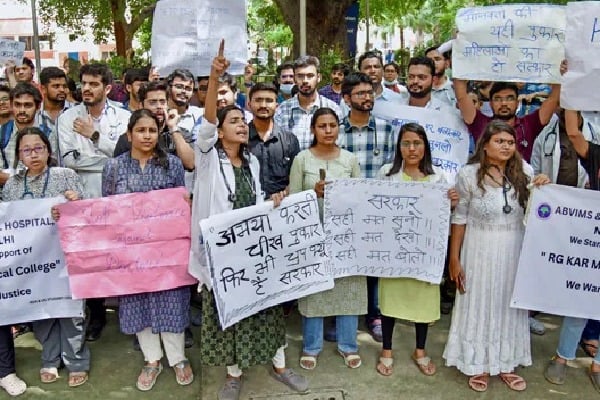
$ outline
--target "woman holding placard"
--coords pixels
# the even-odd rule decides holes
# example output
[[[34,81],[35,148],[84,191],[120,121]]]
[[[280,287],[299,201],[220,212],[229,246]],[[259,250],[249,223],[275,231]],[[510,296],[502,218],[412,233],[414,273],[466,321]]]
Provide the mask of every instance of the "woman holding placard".
[[[161,359],[163,355],[161,341],[169,363],[175,372],[176,380],[179,385],[188,385],[193,382],[194,377],[190,364],[185,355],[184,344],[184,331],[189,325],[189,310],[190,292],[188,286],[156,292],[127,295],[119,297],[119,318],[121,331],[126,334],[136,334],[146,362],[137,380],[136,387],[142,391],[148,391],[152,389],[162,369]],[[132,147],[130,151],[108,161],[104,168],[102,178],[102,196],[139,192],[180,187],[184,187],[184,169],[180,159],[168,153],[158,145],[159,128],[160,124],[148,109],[133,111],[129,121],[127,134]]]
[[[346,366],[350,368],[359,368],[362,362],[358,350],[357,338],[358,316],[367,312],[367,291],[365,276],[351,276],[336,279],[333,289],[307,296],[298,300],[298,308],[303,317],[303,349],[299,364],[303,369],[313,370],[317,364],[317,358],[323,347],[323,319],[327,316],[336,316],[336,327],[338,352],[343,358]],[[360,171],[356,156],[336,145],[339,131],[339,121],[335,112],[329,108],[319,108],[313,115],[310,126],[313,137],[313,141],[309,149],[300,152],[295,158],[291,168],[289,189],[291,193],[314,189],[319,201],[321,217],[326,179],[360,177]]]
[[[76,200],[84,197],[84,190],[78,175],[72,169],[55,167],[51,145],[45,134],[39,129],[35,127],[20,130],[16,138],[15,155],[15,169],[20,161],[26,168],[17,174],[10,177],[4,186],[2,194],[4,201],[14,201],[28,199],[49,198],[63,196],[68,200]],[[90,352],[85,342],[84,318],[53,318],[32,322],[35,338],[42,344],[42,367],[40,371],[40,378],[42,383],[53,383],[59,378],[58,369],[62,362],[69,371],[68,386],[75,387],[84,384],[88,379],[88,373],[90,366]]]
[[[396,318],[413,321],[415,326],[416,340],[416,348],[412,355],[412,359],[422,373],[429,376],[435,374],[436,368],[430,358],[426,355],[425,346],[429,324],[440,318],[440,296],[439,285],[408,278],[380,278],[379,289],[379,304],[382,315],[383,348],[376,368],[379,373],[385,376],[391,375],[393,371],[392,342],[393,331]],[[379,172],[378,179],[406,182],[423,182],[449,184],[449,180],[445,173],[432,165],[432,159],[430,145],[423,127],[415,123],[408,123],[403,125],[400,131],[393,163],[384,165]],[[448,190],[448,196],[451,201],[451,209],[455,207],[458,202],[458,192],[452,188]]]
[[[532,364],[531,356],[528,311],[509,307],[524,233],[524,213],[529,195],[528,184],[539,185],[549,183],[549,178],[544,175],[533,177],[533,170],[522,159],[516,148],[517,141],[515,129],[503,121],[493,121],[486,127],[468,164],[459,171],[456,186],[460,199],[452,218],[449,260],[450,278],[456,282],[460,294],[456,298],[449,335],[443,356],[448,366],[455,366],[469,378],[468,383],[470,388],[479,392],[487,390],[490,375],[497,375],[511,390],[520,391],[526,390],[526,381],[513,371],[519,365],[527,366]]]
[[[199,127],[195,153],[197,177],[195,183],[192,210],[192,238],[200,236],[199,221],[213,215],[253,205],[263,201],[260,180],[260,169],[258,161],[247,149],[249,133],[243,110],[232,104],[217,111],[217,98],[220,78],[229,66],[229,62],[224,56],[224,44],[222,40],[218,56],[214,58],[210,73],[203,120]],[[226,381],[216,397],[220,400],[237,400],[240,396],[242,381],[242,369],[252,366],[272,362],[271,376],[297,391],[305,392],[309,385],[306,379],[285,366],[285,325],[282,308],[278,306],[265,309],[223,330],[219,323],[217,307],[211,288],[210,277],[206,275],[208,268],[205,264],[204,247],[197,238],[192,241],[192,251],[190,263],[190,273],[199,278],[202,301],[202,317],[200,349],[202,364],[215,366],[226,365],[227,369]],[[285,194],[280,192],[271,197],[277,207]]]

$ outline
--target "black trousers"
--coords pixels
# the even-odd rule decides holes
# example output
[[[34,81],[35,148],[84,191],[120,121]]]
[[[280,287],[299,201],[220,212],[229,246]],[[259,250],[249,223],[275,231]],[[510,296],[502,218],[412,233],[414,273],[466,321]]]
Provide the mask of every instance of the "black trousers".
[[[15,373],[15,351],[13,338],[11,328],[11,326],[0,326],[0,378],[3,378],[10,374]]]
[[[106,308],[104,304],[104,298],[96,298],[92,299],[87,299],[86,304],[89,310],[89,327],[94,328],[99,327],[103,327],[106,323]]]

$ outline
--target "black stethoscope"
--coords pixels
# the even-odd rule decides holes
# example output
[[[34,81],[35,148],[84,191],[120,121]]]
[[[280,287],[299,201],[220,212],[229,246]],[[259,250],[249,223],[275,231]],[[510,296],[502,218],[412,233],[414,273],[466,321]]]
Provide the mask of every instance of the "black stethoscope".
[[[556,121],[552,129],[552,131],[545,136],[543,144],[543,151],[545,157],[551,157],[553,156],[557,139],[557,133],[558,121]],[[596,142],[595,133],[591,123],[587,121],[588,128],[592,137],[592,142]],[[548,144],[551,136],[553,136],[553,140],[551,143],[550,151],[548,151]]]
[[[486,173],[494,183],[498,184],[502,189],[504,200],[504,205],[502,209],[504,214],[510,214],[513,208],[508,202],[508,193],[512,188],[512,184],[509,182],[504,173],[502,173],[502,185],[487,171]],[[497,166],[496,168],[501,172]]]
[[[226,157],[225,153],[218,149],[218,156],[220,171],[225,185],[228,192],[228,201],[234,204],[237,199],[236,194],[232,191],[230,186],[225,175],[223,167],[222,158],[224,156]],[[251,188],[252,195],[256,198],[256,191],[254,179],[249,179],[246,174],[242,164],[241,171],[242,175],[248,184]]]
[[[21,199],[32,199],[34,198],[34,194],[29,189],[27,182],[27,174],[25,174],[24,181],[24,191],[21,197]],[[45,177],[45,181],[43,187],[41,198],[45,198],[49,180],[49,172],[50,168],[48,167],[46,168]]]
[[[103,114],[107,116],[108,120],[108,124],[110,129],[109,136],[110,140],[115,141],[120,135],[118,129],[120,125],[120,121],[118,119],[116,108],[111,104],[107,98],[105,103],[105,107],[103,113]],[[102,116],[98,119],[92,118],[94,121],[100,123]],[[108,110],[110,109],[112,112],[112,116],[109,116]],[[89,116],[90,114],[88,109],[86,105],[86,110]]]
[[[372,151],[374,156],[376,157],[380,155],[381,152],[378,146],[378,139],[377,124],[375,120],[374,123],[374,147]]]
[[[291,116],[289,120],[288,121],[288,128],[292,130],[295,125],[294,112],[294,107],[291,111]],[[319,108],[323,108],[323,103],[322,98],[323,97],[319,96]]]

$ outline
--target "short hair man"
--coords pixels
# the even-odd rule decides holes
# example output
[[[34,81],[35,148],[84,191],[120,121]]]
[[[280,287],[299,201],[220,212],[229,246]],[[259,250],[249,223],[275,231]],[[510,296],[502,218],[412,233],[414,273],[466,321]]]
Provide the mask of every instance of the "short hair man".
[[[517,149],[528,163],[531,157],[533,144],[538,135],[549,122],[559,103],[560,89],[560,84],[552,84],[552,90],[549,96],[537,110],[520,118],[516,116],[518,105],[518,88],[514,83],[495,82],[490,89],[490,103],[493,113],[492,117],[486,116],[477,109],[467,94],[467,81],[460,79],[454,79],[454,88],[458,104],[462,117],[475,141],[481,136],[486,126],[491,120],[500,119],[514,127],[517,134]]]
[[[201,108],[204,108],[205,102],[208,86],[208,76],[198,76],[197,79],[198,87],[197,85],[196,95],[194,99],[193,97],[190,103],[191,104]]]
[[[294,64],[290,62],[286,62],[279,65],[276,70],[276,85],[279,91],[278,96],[278,104],[280,104],[284,101],[289,99],[293,96],[292,91],[295,84],[294,77]]]
[[[318,58],[311,56],[304,56],[297,59],[294,64],[294,79],[298,89],[298,93],[291,98],[280,104],[275,113],[274,120],[277,127],[283,131],[294,134],[298,139],[301,150],[309,148],[312,138],[312,134],[310,130],[310,121],[315,111],[320,108],[327,107],[335,111],[341,122],[342,116],[339,106],[329,99],[319,95],[316,89],[321,77],[319,70],[320,64]]]
[[[394,62],[390,62],[383,66],[383,83],[382,81],[384,87],[393,91],[396,93],[407,93],[406,87],[402,85],[398,82],[398,78],[400,73],[400,69],[399,65]]]
[[[129,69],[125,74],[124,85],[125,83],[125,89],[128,95],[128,100],[124,102],[123,107],[128,110],[132,112],[140,108],[141,108],[141,102],[138,98],[138,93],[141,87],[144,83],[148,82],[148,75],[147,71],[143,69]]]
[[[425,56],[434,62],[435,71],[433,77],[432,96],[441,102],[445,103],[451,107],[455,107],[456,103],[456,100],[452,83],[446,75],[446,70],[449,66],[449,62],[442,53],[441,54],[438,50],[439,46],[431,47],[425,50]]]
[[[277,106],[277,90],[274,84],[258,82],[250,89],[248,105],[253,115],[253,119],[249,124],[249,149],[257,158],[260,164],[260,173],[261,187],[268,199],[274,194],[286,190],[289,183],[289,175],[292,163],[299,150],[298,139],[291,133],[282,131],[274,127],[273,117]]]
[[[43,98],[43,103],[41,108],[40,115],[45,125],[51,128],[56,135],[56,122],[59,115],[74,105],[74,104],[66,100],[68,91],[66,74],[63,70],[57,67],[44,67],[40,73],[40,85]],[[54,151],[58,153],[58,147]]]
[[[10,101],[10,88],[6,85],[0,83],[0,125],[4,124],[10,120],[12,120],[12,113]]]
[[[193,143],[195,139],[192,134],[192,130],[195,124],[203,115],[203,109],[189,104],[194,93],[195,83],[195,79],[192,73],[186,69],[175,69],[167,78],[167,82],[169,86],[169,109],[177,109],[179,116],[177,127],[189,143]]]
[[[27,57],[23,57],[22,61],[20,65],[14,65],[14,62],[7,63],[7,67],[5,69],[5,75],[8,82],[10,88],[14,88],[17,83],[29,83],[35,86],[39,89],[38,85],[34,82],[34,78],[35,66],[32,60]]]
[[[339,105],[342,99],[342,92],[341,88],[343,79],[349,74],[350,70],[347,65],[342,63],[332,65],[331,78],[331,83],[325,86],[319,90],[319,94],[333,101]]]

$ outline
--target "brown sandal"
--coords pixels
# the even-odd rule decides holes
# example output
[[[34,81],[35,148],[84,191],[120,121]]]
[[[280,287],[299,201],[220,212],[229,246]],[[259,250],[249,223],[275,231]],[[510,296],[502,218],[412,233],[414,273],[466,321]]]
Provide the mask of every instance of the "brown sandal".
[[[379,357],[379,361],[376,367],[377,372],[382,375],[385,376],[391,376],[393,372],[393,358],[389,357]]]
[[[51,383],[56,382],[59,376],[57,368],[53,367],[49,367],[51,368],[41,368],[40,371],[40,379],[41,383],[47,384]]]
[[[489,375],[486,373],[482,374],[480,374],[472,376],[469,378],[468,383],[469,387],[473,390],[477,392],[484,392],[486,391],[488,387]]]
[[[71,372],[69,373],[68,386],[72,388],[80,386],[84,384],[88,381],[88,374],[85,370],[80,372]]]
[[[522,377],[513,373],[502,373],[498,375],[502,381],[512,390],[517,391],[523,391],[527,388],[526,381]]]
[[[431,376],[435,374],[436,372],[436,368],[434,363],[432,362],[430,357],[426,356],[418,358],[413,354],[411,357],[419,369],[423,374],[427,376]]]

